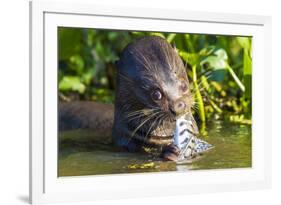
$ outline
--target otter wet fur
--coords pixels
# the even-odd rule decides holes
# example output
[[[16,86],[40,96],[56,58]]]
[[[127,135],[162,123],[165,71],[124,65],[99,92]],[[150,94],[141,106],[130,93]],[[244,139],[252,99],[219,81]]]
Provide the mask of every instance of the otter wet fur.
[[[190,87],[185,67],[175,48],[168,43],[165,39],[155,36],[148,36],[136,40],[128,45],[123,51],[118,62],[116,63],[117,69],[116,93],[114,111],[114,115],[109,113],[114,109],[110,105],[103,106],[93,102],[82,102],[76,105],[73,103],[63,103],[59,110],[59,124],[60,130],[83,128],[101,129],[98,125],[105,123],[109,124],[104,131],[108,133],[109,127],[113,125],[112,130],[112,139],[115,145],[123,148],[131,152],[135,152],[140,150],[146,146],[151,147],[151,146],[160,148],[163,152],[162,156],[166,159],[173,160],[172,155],[179,151],[173,146],[173,137],[177,119],[185,116],[192,119],[192,132],[198,135],[198,129],[195,121],[193,118],[191,110],[194,104],[193,96]],[[106,110],[107,106],[109,109],[104,117],[101,110]],[[94,111],[99,107],[100,111]],[[80,105],[80,108],[74,108]],[[110,120],[114,117],[113,122]],[[97,114],[97,117],[92,116]]]

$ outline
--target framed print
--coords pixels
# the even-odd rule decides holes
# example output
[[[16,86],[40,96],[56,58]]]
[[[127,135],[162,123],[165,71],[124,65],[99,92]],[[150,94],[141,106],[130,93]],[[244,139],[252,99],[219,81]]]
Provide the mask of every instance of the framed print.
[[[90,4],[37,1],[30,3],[30,146],[30,202],[35,204],[121,198],[246,190],[271,187],[271,83],[270,79],[271,67],[271,18],[262,16],[151,9],[108,7]]]

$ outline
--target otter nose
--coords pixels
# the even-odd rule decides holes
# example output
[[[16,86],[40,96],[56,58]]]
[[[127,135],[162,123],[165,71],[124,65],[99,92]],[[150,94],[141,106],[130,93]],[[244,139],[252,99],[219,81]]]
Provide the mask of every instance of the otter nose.
[[[172,110],[171,110],[173,114],[178,115],[183,113],[186,109],[186,103],[183,101],[181,100],[179,100],[175,102]]]
[[[185,102],[183,101],[178,101],[177,103],[176,101],[175,108],[176,113],[181,113],[185,110],[186,106]]]

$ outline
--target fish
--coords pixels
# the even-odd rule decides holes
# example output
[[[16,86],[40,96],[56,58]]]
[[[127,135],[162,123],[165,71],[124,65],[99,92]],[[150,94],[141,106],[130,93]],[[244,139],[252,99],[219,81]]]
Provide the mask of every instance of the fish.
[[[188,118],[184,117],[183,117],[176,119],[176,126],[173,139],[173,145],[177,147],[180,151],[178,157],[177,162],[180,163],[184,162],[193,158],[199,154],[206,152],[213,148],[214,148],[214,146],[203,140],[198,138],[196,134],[192,131],[192,120]]]

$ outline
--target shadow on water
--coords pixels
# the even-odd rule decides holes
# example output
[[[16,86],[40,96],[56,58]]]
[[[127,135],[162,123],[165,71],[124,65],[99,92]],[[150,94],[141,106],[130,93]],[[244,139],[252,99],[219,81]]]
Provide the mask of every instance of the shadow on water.
[[[203,139],[215,146],[213,149],[201,156],[196,158],[191,162],[183,165],[179,165],[173,162],[165,162],[155,156],[141,153],[137,153],[119,152],[114,149],[109,138],[94,136],[94,131],[78,130],[69,132],[59,133],[61,141],[59,147],[59,176],[70,176],[93,175],[109,174],[132,173],[154,172],[173,171],[183,171],[192,170],[213,169],[240,168],[251,167],[252,159],[251,126],[247,125],[234,124],[220,121],[215,121],[207,125],[208,137]]]

